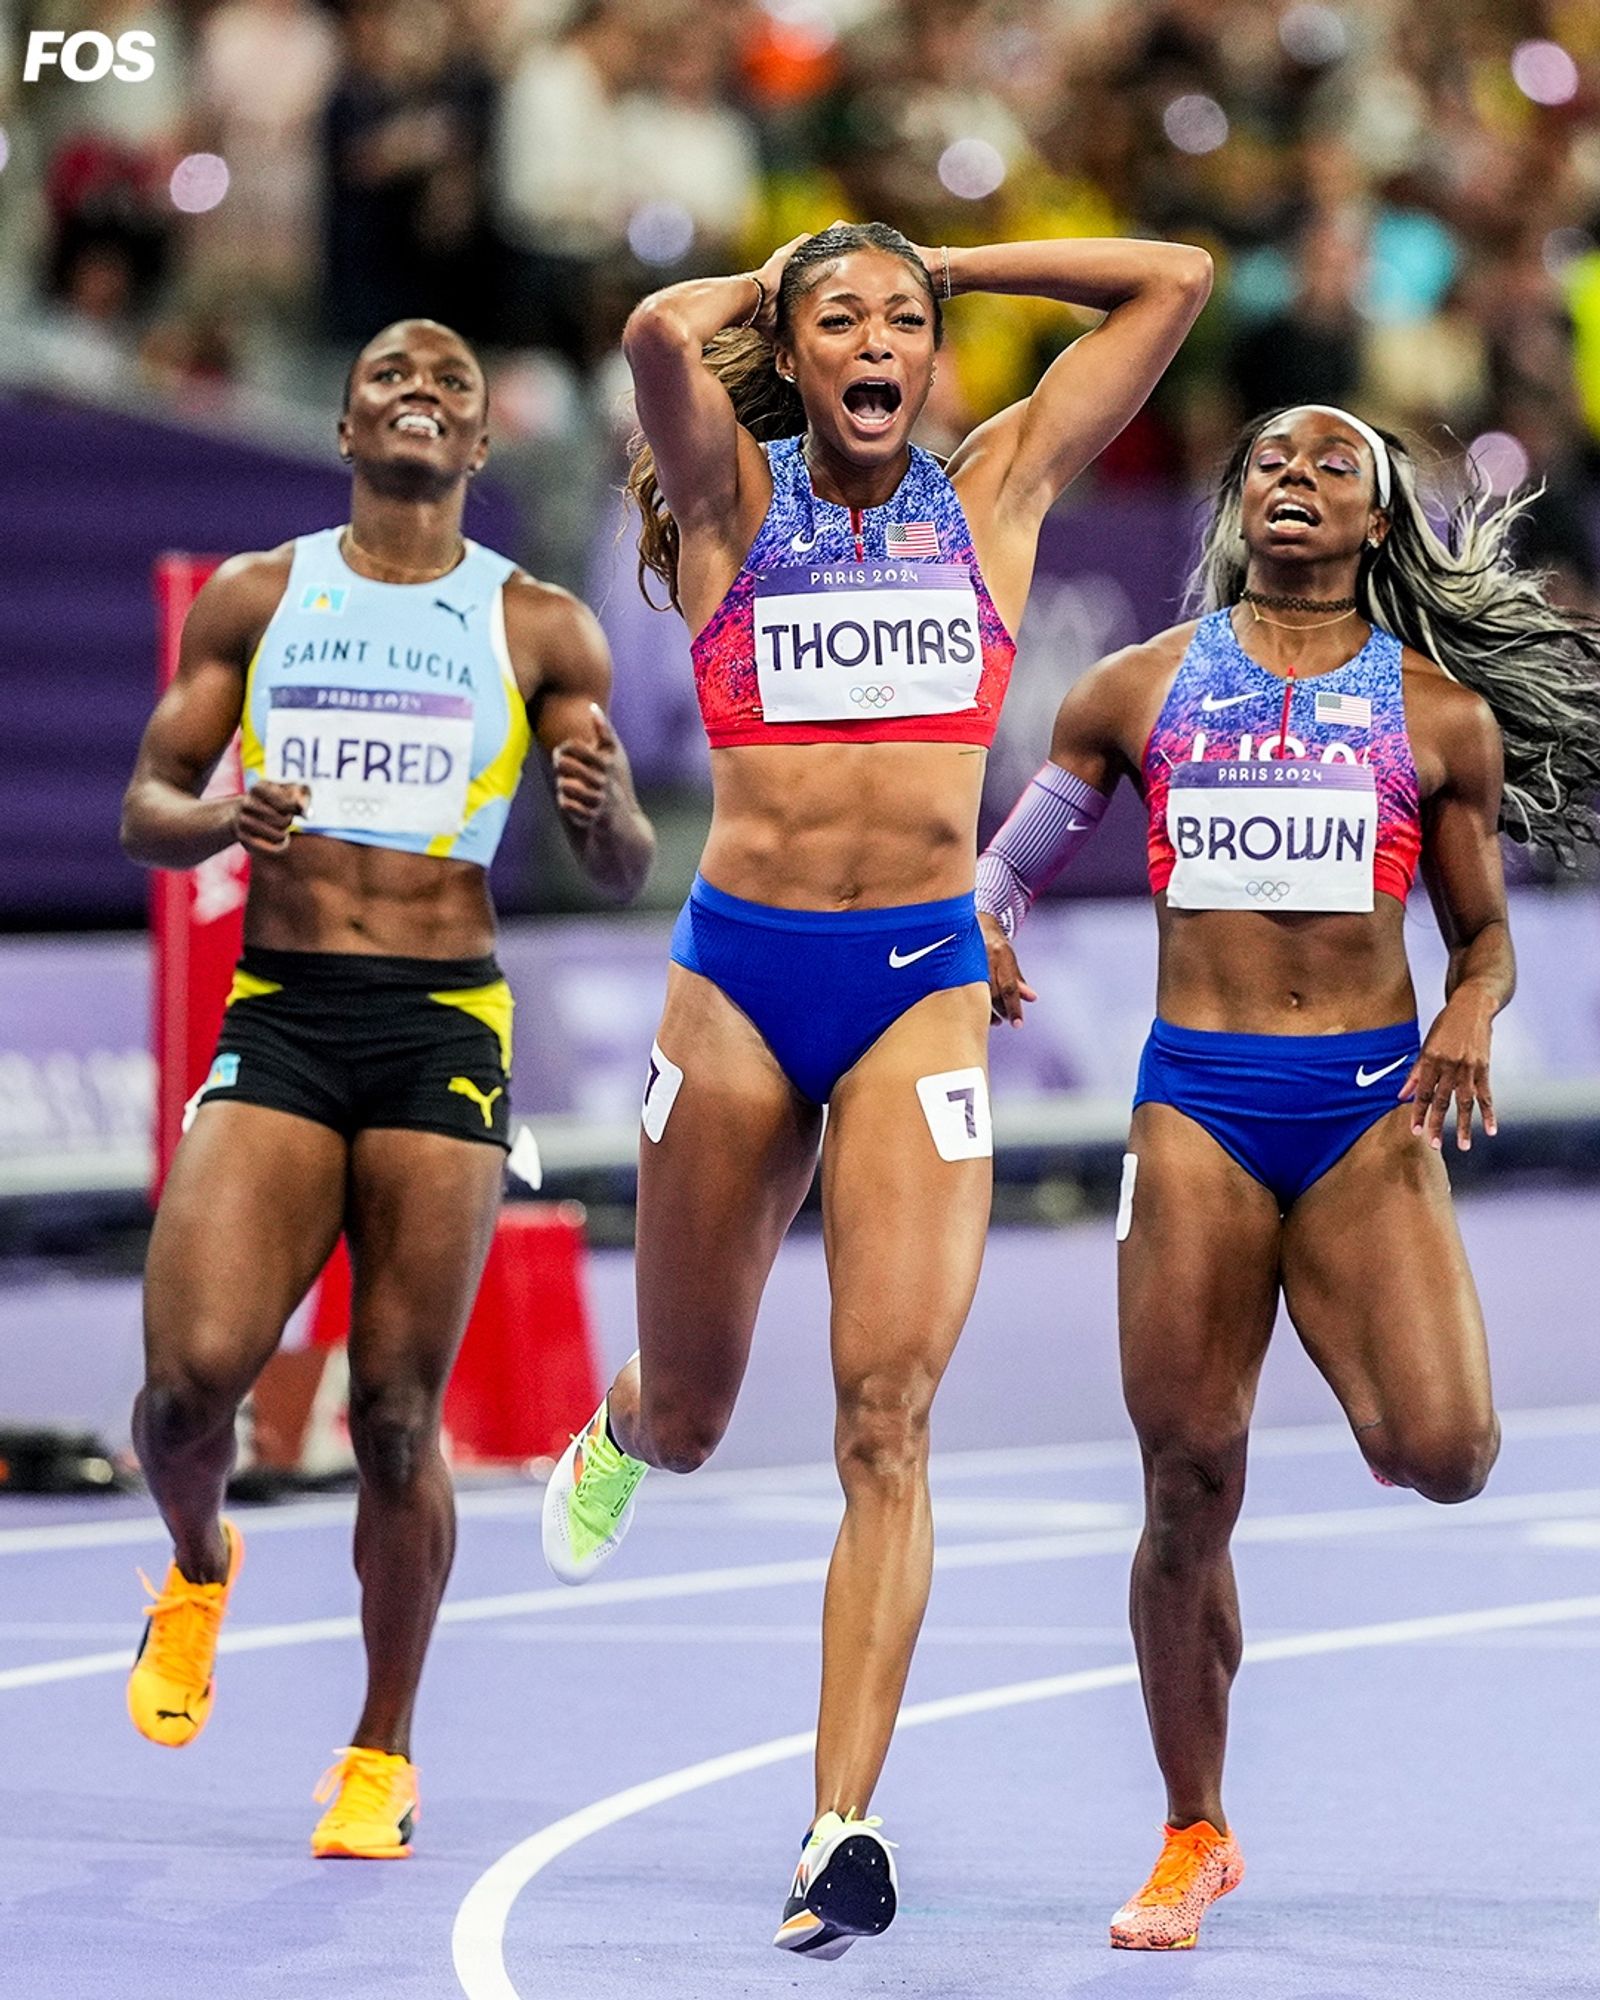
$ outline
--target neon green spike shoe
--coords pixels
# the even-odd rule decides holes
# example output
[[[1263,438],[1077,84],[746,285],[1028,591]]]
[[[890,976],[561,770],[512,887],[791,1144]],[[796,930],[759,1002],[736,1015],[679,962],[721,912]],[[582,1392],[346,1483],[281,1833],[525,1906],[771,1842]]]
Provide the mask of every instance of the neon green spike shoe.
[[[649,1467],[616,1447],[607,1432],[608,1398],[558,1462],[545,1492],[542,1517],[542,1542],[547,1565],[558,1579],[573,1586],[587,1581],[619,1546],[631,1523],[637,1489]]]

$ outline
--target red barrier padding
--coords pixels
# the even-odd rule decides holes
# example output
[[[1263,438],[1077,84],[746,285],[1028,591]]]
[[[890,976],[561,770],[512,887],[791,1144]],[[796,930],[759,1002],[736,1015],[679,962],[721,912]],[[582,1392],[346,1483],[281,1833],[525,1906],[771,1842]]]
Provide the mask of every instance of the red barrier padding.
[[[599,1403],[601,1388],[594,1341],[586,1305],[584,1210],[576,1203],[516,1203],[502,1211],[477,1301],[445,1399],[444,1424],[457,1462],[513,1462],[558,1457]]]
[[[153,994],[152,1021],[158,1071],[153,1199],[158,1196],[179,1140],[184,1109],[208,1071],[242,937],[249,873],[248,855],[236,844],[187,871],[153,870],[150,877]],[[196,596],[222,558],[171,553],[157,560],[153,577],[158,619],[158,690],[164,690],[176,672],[183,624]],[[221,759],[204,795],[236,794],[243,786],[236,739]]]

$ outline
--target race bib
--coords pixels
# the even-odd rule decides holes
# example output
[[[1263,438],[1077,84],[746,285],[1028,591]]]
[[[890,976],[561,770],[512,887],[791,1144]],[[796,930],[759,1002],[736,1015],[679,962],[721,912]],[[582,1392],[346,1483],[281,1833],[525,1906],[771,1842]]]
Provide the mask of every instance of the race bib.
[[[458,833],[464,818],[473,743],[473,703],[467,696],[340,688],[273,688],[265,738],[265,775],[275,781],[308,784],[312,802],[301,819],[306,828],[431,836]]]
[[[1177,861],[1166,892],[1170,907],[1181,909],[1245,909],[1281,912],[1370,912],[1374,907],[1374,863],[1378,830],[1375,782],[1370,767],[1297,758],[1265,761],[1227,760],[1185,763],[1172,770],[1165,824]]]
[[[759,573],[755,586],[754,635],[758,685],[765,720],[774,723],[837,721],[959,712],[974,706],[983,665],[977,602],[970,570],[960,564],[867,562],[837,567],[787,567]]]

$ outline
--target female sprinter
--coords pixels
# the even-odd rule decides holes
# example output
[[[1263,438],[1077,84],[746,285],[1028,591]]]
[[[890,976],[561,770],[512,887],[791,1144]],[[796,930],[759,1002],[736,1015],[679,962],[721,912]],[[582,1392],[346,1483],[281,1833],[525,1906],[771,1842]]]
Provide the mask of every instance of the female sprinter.
[[[1158,1014],[1141,1066],[1117,1226],[1124,1389],[1143,1449],[1147,1521],[1132,1573],[1132,1622],[1155,1749],[1169,1791],[1166,1845],[1148,1884],[1112,1919],[1112,1944],[1152,1950],[1193,1946],[1204,1910],[1244,1872],[1219,1796],[1229,1695],[1242,1644],[1228,1542],[1244,1493],[1247,1422],[1280,1295],[1378,1477],[1448,1503],[1479,1492],[1498,1451],[1482,1318],[1452,1214],[1441,1150],[1448,1121],[1465,1149],[1476,1104],[1491,1135],[1490,1026],[1514,988],[1497,830],[1564,851],[1596,834],[1590,805],[1600,780],[1600,633],[1548,605],[1536,577],[1515,575],[1503,559],[1516,508],[1459,514],[1453,551],[1439,541],[1418,503],[1413,465],[1396,440],[1335,409],[1303,407],[1250,426],[1229,461],[1197,578],[1208,615],[1101,662],[1063,700],[1048,761],[979,864],[996,1013],[1017,1023],[1028,998],[1009,940],[1036,892],[1095,824],[1121,775],[1143,790],[1160,939]],[[1405,899],[1419,861],[1450,955],[1445,1006],[1420,1043],[1403,936]]]
[[[990,1200],[986,958],[972,903],[977,803],[1046,509],[1147,397],[1207,296],[1210,260],[1198,249],[1140,242],[1061,242],[924,252],[884,225],[838,226],[780,249],[758,273],[669,287],[637,308],[624,336],[645,439],[631,482],[645,521],[643,554],[686,617],[713,759],[716,809],[701,872],[674,936],[667,999],[644,1098],[637,1241],[640,1351],[558,1470],[546,1500],[545,1549],[558,1575],[579,1582],[619,1541],[646,1466],[689,1471],[707,1458],[730,1421],[766,1276],[812,1176],[827,1109],[822,1171],[838,1411],[835,1447],[847,1507],[827,1586],[815,1809],[776,1944],[828,1958],[891,1921],[896,1897],[887,1846],[863,1818],[887,1750],[931,1576],[926,1465],[929,1405],[972,1301]],[[1028,294],[1101,308],[1106,318],[1052,365],[1033,394],[975,431],[945,468],[908,441],[933,379],[944,298],[976,289]]]
[[[513,1001],[495,963],[487,873],[532,736],[550,756],[565,830],[592,880],[618,898],[638,891],[654,846],[605,716],[611,664],[595,619],[566,593],[539,583],[461,534],[466,485],[487,457],[485,377],[466,344],[442,325],[415,319],[386,328],[355,361],[338,433],[354,474],[350,525],[226,562],[200,595],[185,627],[179,672],[148,726],[124,809],[123,846],[146,865],[188,868],[238,840],[253,856],[244,948],[213,1065],[164,1189],[146,1265],[146,1379],[133,1418],[140,1462],[176,1547],[128,1686],[131,1719],[151,1741],[181,1746],[199,1734],[211,1709],[217,1632],[243,1555],[238,1529],[218,1517],[239,1405],[343,1229],[353,1256],[350,1425],[361,1478],[354,1540],[368,1668],[366,1702],[311,1844],[316,1855],[404,1857],[418,1801],[408,1742],[420,1671],[454,1549],[453,1493],[438,1447],[439,1401],[474,1297],[500,1203]],[[205,780],[238,727],[249,789],[242,796],[200,798]]]

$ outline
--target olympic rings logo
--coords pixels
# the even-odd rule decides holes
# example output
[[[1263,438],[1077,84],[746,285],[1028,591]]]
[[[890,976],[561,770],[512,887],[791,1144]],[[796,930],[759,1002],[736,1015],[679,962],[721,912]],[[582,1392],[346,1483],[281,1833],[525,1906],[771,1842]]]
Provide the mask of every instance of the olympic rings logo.
[[[342,823],[353,823],[359,820],[373,821],[381,817],[384,809],[381,802],[360,796],[341,795],[337,807],[337,816]]]
[[[894,698],[896,690],[891,686],[858,686],[851,689],[851,699],[859,705],[881,709],[887,707]]]
[[[1263,878],[1254,878],[1246,884],[1248,894],[1263,901],[1274,903],[1280,902],[1290,891],[1291,885],[1288,881]]]

